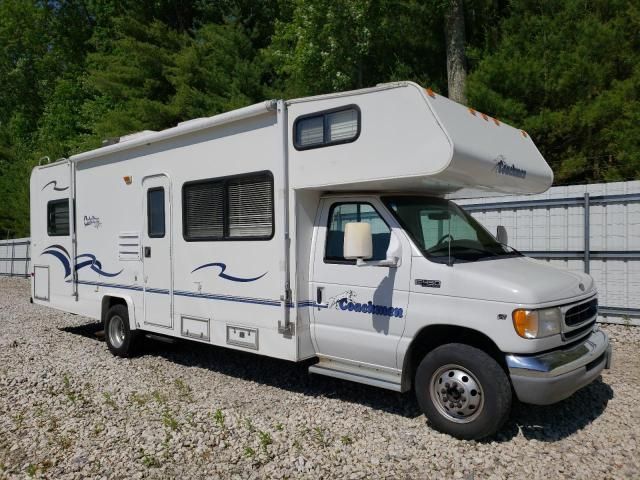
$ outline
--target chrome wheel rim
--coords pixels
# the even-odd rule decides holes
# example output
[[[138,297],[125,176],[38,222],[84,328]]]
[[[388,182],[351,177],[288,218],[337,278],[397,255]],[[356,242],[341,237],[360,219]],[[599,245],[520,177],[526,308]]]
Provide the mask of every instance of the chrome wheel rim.
[[[479,416],[484,406],[484,395],[481,384],[471,372],[462,366],[449,364],[437,369],[432,376],[430,385],[432,401],[440,413],[447,419],[457,423],[469,423]]]
[[[124,344],[125,338],[125,333],[124,322],[122,318],[118,315],[114,315],[109,322],[108,334],[111,345],[116,348],[120,348]]]

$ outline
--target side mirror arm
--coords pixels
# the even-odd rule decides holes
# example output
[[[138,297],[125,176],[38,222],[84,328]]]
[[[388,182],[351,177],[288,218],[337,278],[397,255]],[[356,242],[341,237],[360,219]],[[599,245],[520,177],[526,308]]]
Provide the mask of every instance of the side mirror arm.
[[[366,261],[360,258],[358,258],[356,262],[356,266],[360,267],[371,266],[388,267],[392,268],[396,268],[400,266],[401,262],[399,257],[392,257],[385,260],[373,261]]]
[[[391,231],[389,246],[386,253],[386,259],[377,261],[365,261],[364,259],[358,258],[355,264],[360,267],[367,266],[374,266],[396,268],[401,265],[402,251],[402,245],[398,236]]]

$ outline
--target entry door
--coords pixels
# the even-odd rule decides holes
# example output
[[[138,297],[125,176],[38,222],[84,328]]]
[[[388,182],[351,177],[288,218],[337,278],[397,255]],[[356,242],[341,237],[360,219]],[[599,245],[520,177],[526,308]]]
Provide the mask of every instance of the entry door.
[[[145,324],[172,328],[172,298],[173,294],[172,277],[172,247],[170,187],[169,177],[162,174],[143,178],[143,216],[144,220],[143,235],[144,307]]]
[[[314,308],[313,336],[317,352],[321,355],[391,368],[396,368],[396,350],[404,329],[408,303],[408,290],[410,267],[410,250],[405,238],[397,231],[391,232],[395,227],[393,219],[382,215],[383,208],[376,199],[362,200],[346,199],[327,201],[323,205],[315,248],[312,289],[312,294],[319,305]],[[403,256],[400,267],[356,266],[355,261],[344,260],[343,251],[344,226],[349,222],[366,222],[371,224],[373,239],[373,260],[385,260],[391,235],[396,235],[402,244]]]

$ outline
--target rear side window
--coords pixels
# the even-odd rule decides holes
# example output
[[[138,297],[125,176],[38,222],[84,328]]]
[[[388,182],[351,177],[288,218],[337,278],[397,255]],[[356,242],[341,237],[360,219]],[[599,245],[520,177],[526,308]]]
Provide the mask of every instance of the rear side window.
[[[165,193],[163,187],[148,189],[147,195],[148,235],[151,238],[161,238],[165,236]]]
[[[183,185],[183,237],[188,241],[243,240],[269,240],[274,234],[273,178],[269,171],[238,176],[191,182]]]
[[[359,108],[354,105],[348,106],[316,113],[299,117],[294,124],[294,147],[298,150],[303,150],[347,143],[355,141],[359,136],[361,128],[361,116]]]
[[[47,205],[47,232],[49,236],[69,236],[69,199],[62,199],[57,200],[49,201]]]

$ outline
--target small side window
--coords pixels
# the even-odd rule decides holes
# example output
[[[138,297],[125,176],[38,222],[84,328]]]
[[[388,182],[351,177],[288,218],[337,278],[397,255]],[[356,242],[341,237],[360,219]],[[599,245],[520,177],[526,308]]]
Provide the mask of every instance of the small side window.
[[[148,236],[151,238],[161,238],[165,236],[165,193],[163,187],[149,189],[147,192]]]
[[[355,141],[359,136],[361,128],[361,119],[360,110],[354,105],[342,107],[299,117],[294,124],[294,147],[298,150],[303,150],[347,143]]]
[[[349,260],[345,259],[343,254],[345,225],[350,222],[365,222],[371,224],[373,251],[373,257],[369,260],[382,260],[386,259],[386,253],[389,245],[391,232],[389,227],[372,205],[365,203],[337,203],[332,206],[330,211],[328,224],[324,259],[326,263],[342,263],[355,264],[355,260]]]
[[[68,236],[70,231],[69,222],[69,199],[61,199],[57,200],[49,201],[47,205],[47,232],[49,236]]]

